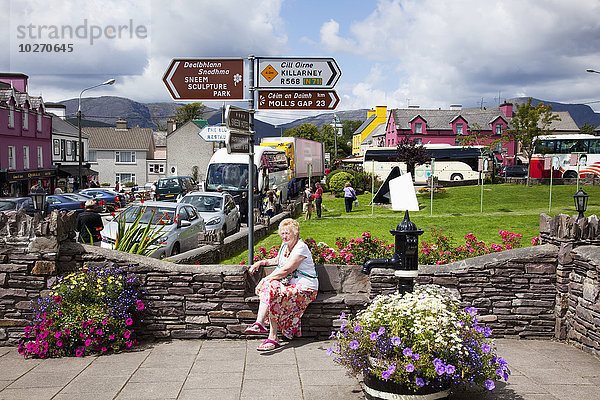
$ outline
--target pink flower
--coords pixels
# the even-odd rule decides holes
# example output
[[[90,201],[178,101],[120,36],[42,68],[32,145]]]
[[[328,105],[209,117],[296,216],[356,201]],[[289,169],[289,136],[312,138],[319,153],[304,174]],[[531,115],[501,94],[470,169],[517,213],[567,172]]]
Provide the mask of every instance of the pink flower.
[[[131,332],[129,331],[125,331],[124,336],[125,338],[129,339],[131,334]]]
[[[143,310],[145,307],[144,303],[140,300],[137,300],[136,303],[136,309],[139,310]]]
[[[106,325],[108,322],[109,321],[105,318],[102,322],[103,325]]]
[[[131,341],[127,341],[126,344],[126,345],[129,349],[132,345],[132,342]]]
[[[115,339],[115,335],[109,335],[109,340],[114,340]]]
[[[58,347],[62,347],[63,343],[62,341],[58,340],[56,343],[56,344]]]
[[[127,318],[125,322],[126,322],[126,325],[132,325],[133,321],[132,318]]]
[[[81,357],[83,354],[83,350],[79,349],[77,349],[75,353],[75,354],[77,357]]]
[[[95,332],[99,335],[102,335],[103,334],[103,330],[101,329],[99,329]]]
[[[106,347],[102,347],[101,350],[102,352],[106,352],[107,350],[107,348]]]
[[[85,344],[86,347],[90,346],[92,344],[92,340],[90,339],[86,339]]]
[[[59,339],[61,336],[61,332],[59,331],[58,333],[57,331],[54,335],[55,338]]]

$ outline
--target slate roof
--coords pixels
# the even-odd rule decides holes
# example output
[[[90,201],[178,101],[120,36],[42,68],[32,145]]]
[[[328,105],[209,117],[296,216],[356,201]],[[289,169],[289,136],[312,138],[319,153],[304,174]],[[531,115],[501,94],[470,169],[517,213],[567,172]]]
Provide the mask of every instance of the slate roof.
[[[8,103],[11,97],[14,97],[16,102],[17,106],[22,107],[26,101],[29,101],[31,110],[37,110],[41,104],[43,106],[43,101],[41,96],[29,96],[27,93],[21,92],[9,87],[10,88],[0,88],[0,102]]]
[[[66,134],[72,136],[78,136],[79,132],[78,127],[64,120],[57,116],[52,114],[52,134]],[[82,130],[82,137],[88,138],[88,135]]]
[[[419,116],[426,121],[426,126],[427,130],[452,130],[451,122],[461,117],[467,122],[469,128],[475,127],[475,123],[484,129],[489,129],[490,123],[500,117],[510,125],[511,118],[507,118],[498,106],[485,109],[473,108],[456,110],[414,109],[395,109],[391,111],[393,115],[396,129],[401,130],[410,130],[410,122]],[[570,115],[568,111],[553,112],[558,115],[561,120],[552,122],[550,128],[559,131],[569,131],[578,132],[579,128]]]
[[[353,135],[361,133],[376,117],[375,113],[368,118],[357,128],[353,134]]]
[[[118,150],[129,150],[152,151],[154,146],[153,132],[151,128],[143,128],[137,127],[125,129],[117,129],[114,127],[85,127],[84,130],[89,136],[89,149],[95,149]]]
[[[156,131],[154,132],[153,133],[155,146],[158,147],[166,147],[167,145],[166,136],[167,138],[167,131]]]

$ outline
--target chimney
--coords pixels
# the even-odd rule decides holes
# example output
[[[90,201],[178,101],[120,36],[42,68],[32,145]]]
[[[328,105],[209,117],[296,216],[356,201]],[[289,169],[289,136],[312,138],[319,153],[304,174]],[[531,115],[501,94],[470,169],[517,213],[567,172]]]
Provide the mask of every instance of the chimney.
[[[450,107],[451,110],[460,110],[462,109],[462,105],[460,104],[451,104]]]
[[[127,125],[127,121],[122,119],[120,119],[116,121],[116,130],[126,130],[128,129]]]
[[[505,101],[504,103],[500,105],[500,109],[508,119],[513,117],[513,104]]]
[[[176,123],[176,121],[172,119],[168,119],[167,122],[167,135],[168,135],[173,132],[177,128]]]
[[[28,89],[28,75],[20,73],[0,73],[0,82],[4,82],[10,84],[16,90],[20,92],[27,93]]]

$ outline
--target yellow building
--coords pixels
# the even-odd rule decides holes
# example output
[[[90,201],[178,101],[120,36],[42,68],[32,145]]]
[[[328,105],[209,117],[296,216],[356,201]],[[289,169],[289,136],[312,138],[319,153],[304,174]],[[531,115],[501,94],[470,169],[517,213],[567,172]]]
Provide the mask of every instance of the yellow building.
[[[361,155],[361,144],[377,127],[383,124],[384,129],[387,122],[387,106],[376,106],[375,110],[371,110],[367,111],[367,118],[363,124],[353,133],[352,146],[352,155]]]

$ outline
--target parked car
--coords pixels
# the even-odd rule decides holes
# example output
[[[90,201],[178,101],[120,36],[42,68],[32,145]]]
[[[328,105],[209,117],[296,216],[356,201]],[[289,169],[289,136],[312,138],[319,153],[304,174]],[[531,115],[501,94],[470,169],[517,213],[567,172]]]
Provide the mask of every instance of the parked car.
[[[198,186],[194,180],[189,176],[173,176],[159,179],[155,193],[157,201],[176,201],[190,192],[198,190]]]
[[[11,213],[15,213],[22,208],[28,215],[34,215],[35,211],[32,198],[30,197],[17,197],[15,198],[9,197],[7,198],[0,198],[0,212],[8,214]]]
[[[158,241],[158,247],[149,256],[155,258],[164,258],[197,248],[200,236],[204,234],[205,230],[204,220],[192,205],[168,202],[147,201],[142,204],[132,204],[115,217],[108,217],[109,222],[101,232],[102,236],[101,247],[113,249],[115,243],[120,219],[125,218],[126,227],[131,226],[138,214],[143,213],[139,223],[146,224],[150,223],[153,230],[162,229]]]
[[[80,212],[84,210],[86,200],[75,200],[71,198],[65,197],[63,193],[62,195],[48,195],[46,198],[46,205],[45,210],[48,215],[54,210],[63,211],[75,211]]]
[[[84,201],[84,205],[88,200],[95,199],[93,196],[87,195],[80,193],[64,193],[60,195],[74,201]],[[99,213],[103,211],[104,207],[100,204],[100,202],[96,200],[95,206],[93,210],[94,211]]]
[[[527,165],[506,165],[502,166],[498,172],[498,176],[503,177],[519,177],[523,178],[527,177],[528,173],[528,169]]]
[[[232,196],[228,193],[224,192],[193,192],[186,194],[180,202],[193,205],[204,219],[207,231],[214,231],[223,230],[226,237],[229,234],[238,232],[240,229],[240,214]]]
[[[121,194],[108,189],[91,188],[89,189],[83,189],[77,193],[95,198],[105,211],[112,211],[116,210],[116,208],[125,206],[127,204],[126,201],[125,196]]]

